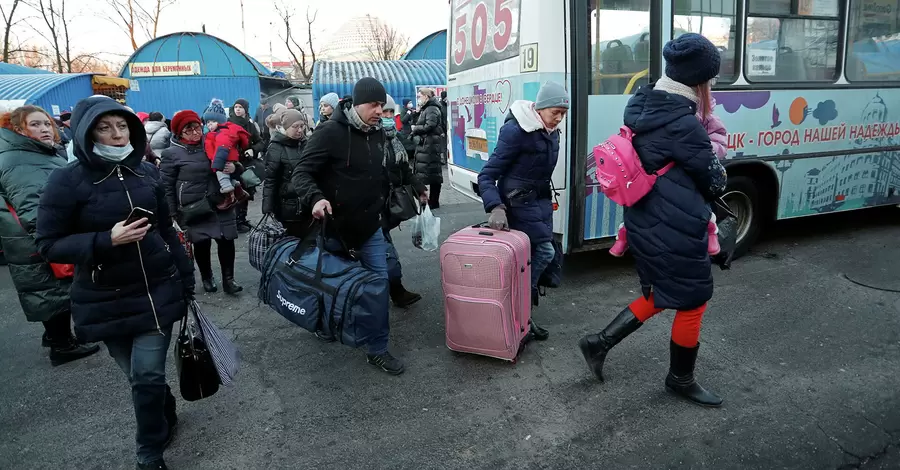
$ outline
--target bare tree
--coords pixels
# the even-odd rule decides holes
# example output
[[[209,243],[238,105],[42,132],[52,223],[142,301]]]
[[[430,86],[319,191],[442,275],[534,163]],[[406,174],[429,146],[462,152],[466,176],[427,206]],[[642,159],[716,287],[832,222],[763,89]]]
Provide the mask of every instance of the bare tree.
[[[31,26],[36,32],[49,42],[56,65],[56,72],[61,73],[72,72],[71,44],[69,36],[68,25],[70,19],[66,17],[66,0],[33,0],[25,3],[37,11],[46,28],[46,32],[40,28]]]
[[[408,38],[395,28],[377,18],[366,14],[366,20],[363,26],[366,30],[361,32],[366,40],[366,47],[369,59],[373,61],[380,61],[395,60],[399,59],[406,50],[408,43]]]
[[[142,44],[146,40],[151,40],[157,37],[159,28],[161,13],[167,8],[175,4],[178,0],[105,0],[113,12],[108,14],[107,19],[118,26],[129,38],[132,48],[136,51],[139,46],[139,39]],[[140,32],[144,32],[144,38],[140,37]]]
[[[308,82],[311,80],[313,68],[317,60],[315,47],[313,41],[313,26],[317,18],[317,11],[312,11],[308,6],[306,13],[306,24],[305,31],[306,37],[302,44],[295,38],[293,29],[291,25],[294,19],[295,14],[295,10],[287,4],[286,0],[282,0],[273,4],[280,19],[284,24],[284,32],[280,36],[284,43],[293,60],[295,72],[303,81]]]
[[[8,13],[0,4],[0,14],[2,14],[5,30],[4,29],[3,48],[3,55],[2,62],[10,62],[10,55],[12,51],[10,47],[11,33],[13,26],[19,22],[15,18],[16,10],[22,0],[13,0]]]

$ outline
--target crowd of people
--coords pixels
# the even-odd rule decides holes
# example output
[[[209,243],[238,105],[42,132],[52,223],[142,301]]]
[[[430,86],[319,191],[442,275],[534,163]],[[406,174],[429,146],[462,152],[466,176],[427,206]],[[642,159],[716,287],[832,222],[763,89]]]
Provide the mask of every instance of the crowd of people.
[[[235,280],[235,239],[249,228],[246,205],[255,192],[250,172],[261,172],[262,211],[282,223],[289,235],[305,236],[313,219],[333,218],[325,233],[330,243],[354,250],[365,267],[390,280],[390,302],[405,308],[423,298],[404,287],[402,268],[390,232],[398,226],[385,215],[390,186],[412,185],[422,202],[438,209],[447,132],[446,97],[426,88],[417,91],[416,101],[398,105],[376,78],[362,78],[347,97],[327,93],[319,102],[320,121],[315,123],[295,97],[270,105],[265,99],[251,121],[248,100],[238,98],[227,115],[222,101],[214,99],[202,113],[184,110],[167,119],[160,112],[138,113],[103,95],[84,99],[56,121],[40,107],[23,106],[0,117],[0,232],[9,268],[27,320],[44,323],[43,344],[49,347],[51,364],[58,365],[94,354],[102,341],[130,383],[137,424],[137,468],[164,469],[163,452],[178,424],[175,402],[164,370],[174,323],[182,319],[195,295],[195,265],[205,292],[218,291],[211,260],[213,241],[217,248],[223,291],[234,296],[243,290]],[[624,124],[635,131],[634,145],[646,171],[676,163],[641,203],[625,210],[625,225],[643,293],[600,333],[586,336],[578,343],[591,370],[602,381],[604,360],[611,348],[664,308],[677,310],[671,338],[671,367],[664,384],[669,390],[703,406],[719,406],[722,399],[698,385],[694,377],[701,319],[712,294],[711,262],[708,249],[711,200],[724,191],[726,174],[714,152],[704,123],[712,113],[710,87],[720,68],[717,49],[701,35],[685,34],[665,45],[666,76],[636,92],[625,109]],[[532,302],[537,307],[538,281],[554,257],[552,173],[560,153],[560,125],[571,107],[571,96],[562,84],[547,82],[534,101],[516,101],[500,131],[497,146],[477,178],[490,228],[525,232],[532,246]],[[368,335],[365,362],[395,376],[406,370],[403,361],[392,354],[389,344],[389,302],[370,313],[383,319]],[[180,226],[194,246],[191,261],[177,234]],[[533,339],[548,340],[549,331],[531,322]],[[335,341],[323,332],[318,339]]]

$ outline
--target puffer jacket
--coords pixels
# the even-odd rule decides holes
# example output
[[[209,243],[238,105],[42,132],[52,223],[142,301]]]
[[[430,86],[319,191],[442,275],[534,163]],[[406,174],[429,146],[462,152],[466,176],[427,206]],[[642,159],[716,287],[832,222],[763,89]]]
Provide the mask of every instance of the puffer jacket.
[[[72,123],[75,130],[75,153],[79,162],[52,171],[40,200],[36,240],[41,255],[50,262],[75,264],[75,275],[70,294],[76,336],[90,342],[120,337],[130,337],[164,329],[185,316],[186,310],[185,296],[193,292],[194,280],[192,263],[185,253],[172,224],[165,193],[156,166],[141,161],[146,143],[146,136],[138,118],[112,99],[105,97],[92,97],[80,101],[73,112]],[[100,116],[109,112],[117,112],[127,119],[134,151],[120,163],[110,163],[94,153],[91,131]],[[154,212],[158,223],[137,243],[113,246],[110,232],[114,225],[127,219],[134,206]]]
[[[444,125],[441,121],[441,111],[439,102],[436,98],[432,98],[422,106],[417,119],[411,129],[412,135],[418,137],[415,156],[415,170],[420,181],[424,184],[439,184],[443,182],[443,177],[441,161],[441,156],[444,149]]]
[[[325,199],[329,201],[334,212],[335,223],[327,225],[330,236],[339,236],[349,248],[358,248],[378,230],[382,228],[382,217],[389,185],[383,164],[384,158],[385,134],[379,125],[364,130],[357,124],[351,123],[347,115],[352,112],[353,103],[350,99],[342,101],[330,120],[321,124],[310,138],[294,171],[292,183],[300,198],[301,205],[311,211],[318,201]]]
[[[159,121],[147,121],[144,125],[145,130],[149,144],[150,149],[157,158],[161,156],[163,150],[167,149],[170,146],[172,134],[166,126],[165,122]]]
[[[196,221],[192,221],[190,225],[182,224],[192,242],[196,243],[211,239],[236,240],[238,236],[235,208],[222,211],[216,210],[215,205],[222,200],[218,182],[210,170],[209,161],[205,154],[203,146],[199,143],[189,144],[173,138],[172,146],[164,151],[160,168],[162,183],[165,190],[169,213],[180,217],[181,207],[205,199],[211,204],[214,213]]]
[[[635,205],[625,210],[624,219],[629,243],[645,295],[652,289],[656,307],[668,309],[692,309],[701,306],[713,296],[713,286],[707,228],[711,213],[708,201],[724,192],[726,181],[725,171],[713,153],[707,132],[695,116],[696,104],[687,97],[644,86],[629,101],[624,113],[624,123],[635,132],[633,144],[646,171],[653,172],[674,161],[676,165],[658,180],[650,192]]]
[[[293,184],[292,178],[306,144],[306,140],[291,139],[279,132],[273,132],[270,143],[266,152],[265,163],[266,167],[264,184],[262,209],[264,214],[274,214],[276,219],[282,222],[292,222],[307,219],[301,211],[298,193]]]
[[[510,228],[524,232],[528,235],[533,248],[540,243],[552,240],[553,195],[551,188],[551,177],[558,160],[560,131],[547,132],[540,118],[533,109],[533,102],[517,101],[512,106],[498,137],[498,142],[492,154],[478,176],[479,189],[486,213],[501,205],[505,205]]]
[[[29,322],[46,321],[58,314],[70,311],[69,289],[72,283],[70,279],[62,280],[56,279],[48,263],[39,255],[34,236],[38,215],[38,208],[42,190],[51,172],[66,165],[66,160],[58,155],[56,148],[0,127],[0,228],[0,237],[12,280],[18,294],[20,304]],[[18,217],[18,222],[8,207],[12,207]]]

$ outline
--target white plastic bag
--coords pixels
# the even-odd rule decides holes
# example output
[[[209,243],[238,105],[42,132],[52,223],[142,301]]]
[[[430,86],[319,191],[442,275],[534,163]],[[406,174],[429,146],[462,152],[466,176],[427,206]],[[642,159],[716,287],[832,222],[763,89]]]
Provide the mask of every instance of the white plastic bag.
[[[440,218],[433,215],[432,211],[428,205],[424,205],[422,213],[413,219],[413,226],[412,239],[414,246],[425,251],[436,251],[439,246],[440,224]]]

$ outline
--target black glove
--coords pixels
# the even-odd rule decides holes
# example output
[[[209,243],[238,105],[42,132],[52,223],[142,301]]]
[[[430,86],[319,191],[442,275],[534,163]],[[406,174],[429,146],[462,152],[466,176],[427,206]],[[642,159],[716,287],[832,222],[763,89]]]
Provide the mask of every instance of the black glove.
[[[189,286],[185,286],[183,290],[183,299],[187,302],[189,303],[195,300],[195,289],[193,285]]]

